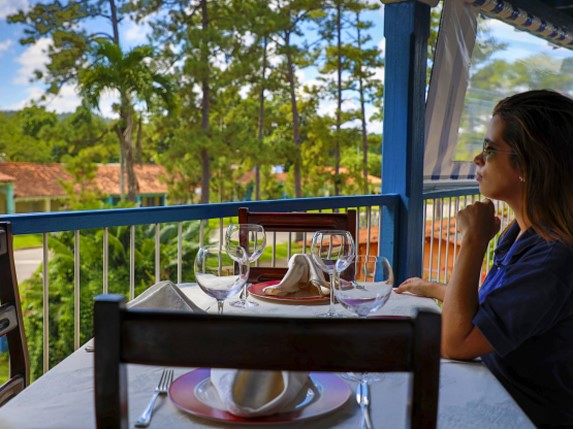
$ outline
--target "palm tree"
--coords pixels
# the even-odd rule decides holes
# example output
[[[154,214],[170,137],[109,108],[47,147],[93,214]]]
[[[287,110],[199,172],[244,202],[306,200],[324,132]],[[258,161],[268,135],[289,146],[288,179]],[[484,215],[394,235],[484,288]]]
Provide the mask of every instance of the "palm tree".
[[[153,61],[153,49],[149,46],[138,46],[125,54],[119,45],[104,39],[98,39],[93,62],[85,69],[79,72],[78,80],[81,94],[91,106],[99,109],[99,103],[103,93],[115,90],[119,93],[119,104],[113,105],[119,114],[119,120],[112,125],[119,139],[121,159],[127,173],[128,199],[134,202],[136,198],[138,187],[134,169],[134,154],[133,135],[136,122],[134,108],[134,102],[143,101],[148,109],[151,102],[158,98],[162,100],[168,108],[172,106],[172,87],[167,77],[159,72]],[[121,192],[123,198],[123,178],[124,174],[122,169],[121,179],[122,183]]]

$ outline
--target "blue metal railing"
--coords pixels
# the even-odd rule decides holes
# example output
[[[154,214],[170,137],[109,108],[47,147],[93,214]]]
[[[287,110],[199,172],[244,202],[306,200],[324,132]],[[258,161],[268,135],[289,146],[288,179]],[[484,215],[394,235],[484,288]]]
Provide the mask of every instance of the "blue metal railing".
[[[445,283],[449,280],[459,248],[459,240],[455,220],[458,211],[471,204],[483,198],[479,191],[479,187],[474,185],[449,189],[433,189],[424,193],[424,236],[422,250],[423,261],[422,276],[429,280]],[[496,215],[500,218],[501,224],[500,233],[514,220],[514,214],[506,203],[501,201],[494,201]],[[490,242],[484,258],[482,269],[481,282],[484,279],[491,265],[493,252],[497,244],[500,234],[499,232]]]
[[[135,286],[135,225],[156,225],[155,253],[156,281],[161,281],[159,254],[161,224],[178,222],[180,231],[183,222],[219,219],[219,236],[221,236],[225,223],[230,223],[237,215],[239,207],[247,207],[253,211],[312,211],[357,209],[358,213],[357,229],[360,231],[366,228],[370,239],[370,230],[377,222],[378,233],[376,239],[381,253],[387,255],[392,262],[396,254],[397,242],[396,237],[397,225],[392,215],[397,212],[400,201],[398,195],[367,195],[365,196],[353,196],[227,203],[140,208],[17,214],[0,216],[0,220],[12,222],[13,235],[36,234],[43,234],[43,288],[42,292],[43,316],[43,371],[49,370],[49,331],[49,278],[48,274],[49,258],[48,244],[49,234],[58,232],[73,231],[74,275],[73,309],[74,315],[74,348],[80,347],[80,236],[83,230],[103,229],[103,267],[102,292],[107,293],[108,271],[108,227],[130,227],[129,260],[130,283],[129,288],[129,298],[133,298]],[[181,274],[182,258],[178,254],[178,282],[182,282]],[[385,229],[385,236],[381,238],[382,225],[392,225],[391,230]],[[199,244],[205,239],[201,230]],[[181,232],[179,232],[179,250],[181,247]]]
[[[73,231],[74,237],[74,348],[80,346],[80,236],[83,230],[103,229],[105,238],[110,227],[129,227],[131,236],[129,252],[130,256],[130,287],[129,298],[133,298],[134,291],[135,253],[135,226],[155,225],[156,235],[156,250],[155,255],[156,281],[160,281],[159,237],[163,223],[178,223],[180,232],[182,224],[191,221],[219,220],[219,237],[225,226],[237,216],[239,207],[247,207],[253,211],[320,211],[358,209],[358,236],[366,237],[366,246],[376,242],[379,253],[389,257],[395,266],[399,246],[408,246],[408,254],[421,253],[424,266],[420,267],[420,273],[433,280],[447,282],[457,248],[455,232],[450,237],[450,225],[454,225],[457,211],[480,197],[477,186],[443,190],[435,189],[424,193],[424,237],[412,237],[412,243],[398,243],[397,236],[398,226],[395,214],[399,212],[400,200],[399,195],[371,195],[244,202],[141,208],[18,214],[0,216],[0,220],[11,221],[14,235],[33,234],[43,234],[43,344],[43,367],[45,372],[49,367],[49,282],[48,277],[49,255],[47,242],[51,233]],[[104,269],[101,292],[107,292],[107,241],[104,237],[102,253]],[[181,260],[179,256],[177,281],[182,282],[180,272]],[[506,207],[498,207],[498,213],[507,213]],[[510,213],[501,224],[511,221]],[[198,239],[201,244],[205,238],[202,234]],[[451,252],[447,246],[453,242]],[[484,266],[488,265],[488,254]],[[432,226],[428,234],[428,225]]]
[[[238,207],[247,207],[253,211],[302,211],[374,206],[385,206],[394,211],[399,203],[398,195],[383,195],[352,196],[296,199],[222,203],[158,207],[58,212],[17,214],[0,216],[0,220],[11,222],[14,235],[67,231],[118,226],[150,224],[231,217],[237,216]]]

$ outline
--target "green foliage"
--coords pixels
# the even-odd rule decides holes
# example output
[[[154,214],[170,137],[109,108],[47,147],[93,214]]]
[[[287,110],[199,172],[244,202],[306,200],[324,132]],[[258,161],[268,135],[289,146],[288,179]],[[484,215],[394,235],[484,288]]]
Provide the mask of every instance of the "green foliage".
[[[93,114],[83,106],[78,107],[72,114],[58,116],[42,107],[27,107],[17,112],[0,112],[0,152],[3,159],[7,161],[32,162],[62,162],[66,156],[77,157],[83,152],[89,154],[93,162],[112,162],[117,160],[117,155],[113,149],[113,137],[107,133],[107,125],[103,119]]]
[[[48,277],[49,287],[49,302],[50,368],[74,351],[74,320],[75,316],[74,273],[74,255],[75,237],[72,232],[63,232],[49,236],[48,246],[51,254]],[[102,254],[104,234],[102,230],[84,230],[79,237],[80,259],[80,277],[79,314],[80,344],[93,337],[93,298],[103,292],[103,261]],[[41,267],[34,276],[20,285],[33,378],[42,374],[43,313]],[[126,227],[109,228],[108,238],[109,248],[109,292],[122,294],[128,297],[130,293],[129,268],[130,228]],[[155,282],[155,225],[136,227],[135,240],[135,295],[139,294]],[[161,266],[160,279],[177,282],[177,274],[178,224],[166,224],[161,226],[160,234],[161,252],[160,256]],[[182,232],[182,277],[185,282],[194,281],[192,265],[198,246],[199,238],[199,221],[183,223]]]
[[[306,155],[318,153],[311,147],[316,144],[324,149],[319,159],[325,165],[336,163],[345,147],[355,147],[360,135],[340,130],[341,126],[358,129],[357,117],[366,120],[364,111],[351,105],[373,102],[381,107],[382,91],[373,71],[381,65],[378,48],[370,43],[367,31],[372,24],[360,17],[360,13],[381,7],[362,0],[327,2],[312,0],[277,1],[247,0],[225,2],[204,0],[162,2],[158,0],[116,0],[60,2],[49,0],[10,17],[9,22],[23,24],[26,36],[22,43],[28,45],[48,36],[53,40],[46,69],[35,76],[49,85],[49,93],[56,93],[64,83],[78,83],[86,102],[71,116],[61,120],[43,109],[36,108],[15,124],[0,117],[0,153],[5,152],[5,159],[50,162],[65,162],[75,179],[67,188],[74,207],[92,201],[95,208],[98,195],[91,190],[79,195],[74,192],[93,162],[125,162],[129,195],[135,192],[136,182],[129,166],[138,160],[163,164],[168,172],[169,201],[176,204],[201,202],[212,193],[211,201],[242,199],[254,191],[258,198],[274,198],[303,192],[307,196],[324,194],[319,177],[307,168],[316,158],[305,160]],[[323,75],[342,64],[345,71],[343,82],[347,103],[341,108],[336,133],[326,128],[333,126],[332,116],[318,113],[318,100],[334,94],[333,86],[323,91],[302,87],[297,74],[316,62],[324,63]],[[123,51],[114,27],[128,14],[137,20],[144,20],[152,29],[148,44]],[[91,108],[98,107],[102,93],[115,89],[119,95],[115,107],[120,120],[104,121],[91,113]],[[333,8],[339,5],[343,8],[345,40],[341,50],[333,46]],[[274,165],[282,165],[288,173],[288,183],[280,182],[270,173]],[[320,28],[325,25],[322,39],[312,40],[306,37],[308,28]],[[101,29],[88,25],[92,20],[101,20]],[[252,180],[242,180],[254,170],[258,173]],[[333,142],[342,147],[333,151]]]
[[[40,247],[42,244],[42,236],[38,234],[36,235],[20,235],[14,236],[14,241],[13,246],[15,250],[31,248]]]

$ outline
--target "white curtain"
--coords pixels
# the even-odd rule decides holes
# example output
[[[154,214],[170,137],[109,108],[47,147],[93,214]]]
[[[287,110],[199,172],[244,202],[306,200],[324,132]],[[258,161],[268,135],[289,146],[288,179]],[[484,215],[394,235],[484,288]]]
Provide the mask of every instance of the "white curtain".
[[[425,132],[424,181],[470,179],[474,177],[475,166],[470,162],[454,162],[453,156],[458,138],[458,130],[469,78],[470,61],[476,38],[478,8],[459,0],[444,0],[442,17],[426,105]]]
[[[468,84],[472,52],[476,41],[477,19],[478,13],[482,13],[549,41],[562,47],[573,49],[573,34],[567,30],[514,6],[504,0],[444,0],[442,17],[426,105],[425,132],[424,177],[425,182],[474,179],[475,165],[470,161],[454,161],[453,156],[458,138],[458,130]]]

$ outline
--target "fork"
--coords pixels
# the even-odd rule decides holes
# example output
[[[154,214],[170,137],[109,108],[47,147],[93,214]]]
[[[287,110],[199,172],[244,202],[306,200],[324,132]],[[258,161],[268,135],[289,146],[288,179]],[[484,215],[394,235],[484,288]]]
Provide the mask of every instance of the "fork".
[[[153,395],[146,408],[135,424],[135,427],[147,427],[150,423],[154,405],[158,396],[162,394],[166,394],[171,383],[173,379],[174,372],[173,369],[164,369],[161,375],[160,380],[157,386],[154,390]]]

